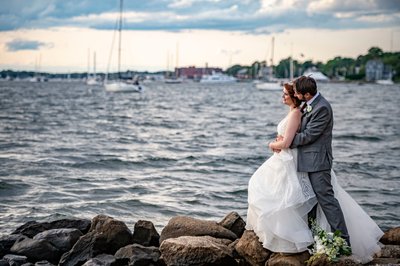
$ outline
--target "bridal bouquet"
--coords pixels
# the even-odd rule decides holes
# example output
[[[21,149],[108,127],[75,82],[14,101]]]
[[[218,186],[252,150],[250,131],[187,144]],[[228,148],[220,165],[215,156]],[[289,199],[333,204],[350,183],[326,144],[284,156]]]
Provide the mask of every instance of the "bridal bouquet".
[[[327,232],[317,225],[317,224],[313,219],[312,224],[312,231],[314,238],[314,242],[313,246],[311,250],[309,250],[312,255],[309,260],[310,262],[324,254],[328,257],[328,260],[333,262],[337,261],[341,255],[351,255],[351,249],[346,242],[341,236],[341,233],[338,229],[335,233]]]

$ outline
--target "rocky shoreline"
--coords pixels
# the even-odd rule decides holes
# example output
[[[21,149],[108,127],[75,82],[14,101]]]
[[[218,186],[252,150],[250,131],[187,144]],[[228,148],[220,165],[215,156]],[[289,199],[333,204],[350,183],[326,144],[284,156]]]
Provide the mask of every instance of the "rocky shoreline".
[[[220,222],[197,219],[185,216],[177,216],[172,218],[159,234],[151,221],[138,220],[135,224],[132,232],[124,222],[105,215],[98,215],[91,220],[83,219],[64,219],[51,222],[40,223],[33,221],[26,223],[7,236],[0,237],[0,266],[46,266],[57,265],[64,266],[83,265],[87,266],[126,265],[138,266],[149,265],[159,266],[164,265],[238,265],[242,266],[253,265],[264,265],[268,266],[281,265],[305,265],[310,256],[308,252],[293,254],[274,253],[262,247],[253,231],[245,230],[245,221],[235,212],[230,212]],[[384,245],[381,252],[368,265],[400,265],[400,226],[386,231],[380,242]],[[343,257],[335,264],[329,263],[326,258],[322,257],[307,265],[361,265],[349,257]]]

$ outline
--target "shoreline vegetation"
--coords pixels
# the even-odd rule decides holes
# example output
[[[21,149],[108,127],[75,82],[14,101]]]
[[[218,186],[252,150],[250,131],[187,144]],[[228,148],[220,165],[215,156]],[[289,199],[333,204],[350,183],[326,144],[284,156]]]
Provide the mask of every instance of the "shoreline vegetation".
[[[290,57],[283,59],[277,64],[272,66],[272,72],[275,79],[289,79],[291,64],[293,67],[293,73],[294,77],[302,75],[306,70],[315,68],[331,79],[331,82],[353,82],[370,83],[366,80],[367,62],[371,60],[377,60],[382,62],[386,69],[386,72],[391,72],[391,80],[396,83],[400,83],[400,52],[384,52],[380,47],[371,47],[365,55],[360,55],[356,58],[351,58],[338,56],[323,63],[318,61],[314,62],[311,60],[300,61]],[[18,70],[4,69],[0,71],[0,79],[21,80],[37,77],[44,77],[49,80],[53,79],[62,80],[66,79],[79,80],[85,80],[90,73],[86,72],[51,73],[42,71],[41,72]],[[265,67],[269,64],[265,61],[256,61],[249,65],[242,65],[236,64],[229,67],[224,71],[226,74],[237,77],[242,76],[239,81],[250,81],[259,79],[260,71],[261,67]],[[117,78],[122,75],[131,78],[135,76],[145,77],[148,76],[167,76],[172,71],[166,70],[152,72],[150,71],[142,71],[128,70],[120,73],[109,73],[109,79]],[[99,79],[104,80],[106,74],[98,71],[96,75]],[[175,73],[179,69],[175,69]]]
[[[341,257],[337,263],[330,263],[325,256],[311,262],[306,262],[310,257],[309,251],[293,254],[275,253],[263,248],[253,231],[245,229],[245,222],[237,212],[230,212],[220,222],[198,219],[186,216],[173,216],[159,234],[151,221],[140,220],[135,223],[132,230],[122,221],[106,215],[97,215],[90,220],[86,219],[65,219],[41,223],[34,221],[30,221],[22,225],[9,235],[0,237],[0,266],[23,265],[47,266],[56,265],[64,266],[81,265],[91,266],[98,265],[155,265],[236,265],[240,266],[255,265],[306,265],[310,266],[323,265],[362,265],[350,257]],[[400,265],[400,226],[387,230],[380,241],[383,245],[380,253],[375,255],[374,260],[365,265]]]

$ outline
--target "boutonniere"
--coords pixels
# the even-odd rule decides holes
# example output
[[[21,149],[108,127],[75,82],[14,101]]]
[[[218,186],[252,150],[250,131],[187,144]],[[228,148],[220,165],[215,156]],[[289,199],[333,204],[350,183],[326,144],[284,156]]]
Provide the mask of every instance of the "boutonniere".
[[[306,108],[306,110],[308,113],[312,111],[312,106],[310,105],[309,104]]]

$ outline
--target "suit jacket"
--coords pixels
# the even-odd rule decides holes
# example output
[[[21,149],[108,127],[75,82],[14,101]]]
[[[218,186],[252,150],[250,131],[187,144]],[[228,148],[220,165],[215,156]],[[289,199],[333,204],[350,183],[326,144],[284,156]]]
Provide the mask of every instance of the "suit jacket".
[[[305,108],[302,118],[300,129],[296,134],[291,144],[290,148],[298,148],[298,162],[297,167],[299,172],[316,172],[331,169],[333,157],[332,154],[332,140],[333,118],[333,114],[331,106],[327,100],[321,94],[311,103],[312,109],[309,113]]]

